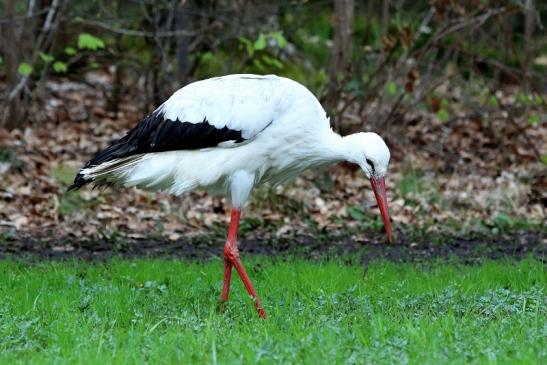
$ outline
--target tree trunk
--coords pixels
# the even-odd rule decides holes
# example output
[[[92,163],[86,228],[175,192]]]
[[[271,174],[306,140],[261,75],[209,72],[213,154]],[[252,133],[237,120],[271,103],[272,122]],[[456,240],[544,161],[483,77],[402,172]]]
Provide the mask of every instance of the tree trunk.
[[[533,0],[526,0],[525,21],[524,47],[525,49],[524,73],[525,77],[525,90],[529,93],[531,89],[532,71],[532,64],[534,56],[534,46],[532,37],[534,32],[536,18],[535,1]]]
[[[383,39],[388,35],[389,31],[389,18],[390,0],[383,0],[382,9],[381,35],[381,41],[380,43],[382,51],[381,50],[382,57],[379,58],[378,63],[379,65],[386,57],[384,48],[382,45]]]
[[[338,86],[338,78],[341,73],[346,74],[351,71],[352,53],[352,28],[354,17],[354,0],[335,0],[334,4],[335,8],[334,33],[334,39],[331,59],[329,68],[331,82]]]
[[[4,57],[7,87],[6,92],[6,99],[0,104],[0,127],[4,127],[8,129],[16,128],[20,123],[23,116],[23,111],[21,107],[21,102],[19,93],[13,97],[9,97],[9,93],[16,88],[19,81],[18,67],[20,60],[19,48],[16,35],[16,0],[5,0],[4,4],[5,14],[7,21],[0,24],[0,48]]]
[[[325,94],[321,101],[330,114],[334,116],[336,104],[341,91],[341,85],[346,78],[350,75],[352,66],[352,28],[354,16],[354,0],[334,0],[335,11],[334,22],[334,36],[330,63],[328,68],[329,76],[329,84]],[[334,128],[340,131],[339,118],[334,117]]]
[[[186,82],[190,68],[188,56],[189,36],[183,35],[178,35],[176,42],[176,66],[177,64],[176,75],[177,79],[181,86],[186,83]],[[183,0],[178,3],[175,15],[175,30],[182,31],[189,28],[190,17],[188,15],[186,10],[188,2]]]
[[[114,70],[112,92],[107,104],[107,109],[113,112],[115,118],[118,118],[119,106],[121,99],[122,90],[123,84],[123,70],[124,66],[123,55],[124,50],[122,44],[122,34],[117,33],[114,38],[114,53],[117,60],[114,64]],[[123,10],[122,1],[118,0],[116,6],[116,15],[118,19],[123,19]]]

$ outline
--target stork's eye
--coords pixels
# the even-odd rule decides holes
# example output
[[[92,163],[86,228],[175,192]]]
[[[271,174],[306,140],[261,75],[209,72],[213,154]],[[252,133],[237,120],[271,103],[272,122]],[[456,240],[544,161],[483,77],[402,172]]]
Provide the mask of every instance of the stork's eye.
[[[366,159],[367,164],[371,167],[373,173],[375,170],[374,165],[372,161],[368,159]]]

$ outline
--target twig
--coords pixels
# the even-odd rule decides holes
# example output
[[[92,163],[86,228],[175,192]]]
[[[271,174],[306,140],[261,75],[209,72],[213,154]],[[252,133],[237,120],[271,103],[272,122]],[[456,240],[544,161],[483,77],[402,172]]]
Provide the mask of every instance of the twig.
[[[417,53],[416,58],[420,58],[424,54],[435,44],[445,37],[469,26],[473,26],[476,27],[484,24],[487,20],[493,16],[505,13],[510,11],[511,9],[506,7],[502,7],[497,9],[488,11],[480,15],[470,18],[463,18],[461,17],[456,19],[442,29],[436,32],[431,38]]]
[[[42,49],[44,41],[46,37],[47,32],[51,30],[52,23],[55,17],[59,4],[59,0],[53,0],[52,5],[48,9],[47,15],[43,25],[41,30],[43,30],[38,39],[35,43],[36,45],[33,54],[31,58],[31,62],[34,63]],[[14,88],[10,90],[6,98],[0,104],[0,109],[5,109],[8,104],[15,98],[19,95],[19,94],[25,87],[29,79],[29,75],[23,75],[19,80],[17,84]]]
[[[216,27],[219,25],[216,21],[212,23],[207,27],[194,31],[181,30],[165,31],[152,32],[148,31],[127,29],[125,28],[115,28],[110,24],[98,21],[90,20],[82,20],[82,23],[94,26],[116,33],[130,36],[145,37],[157,37],[161,38],[165,37],[188,36],[194,36]]]
[[[34,17],[38,17],[48,12],[51,7],[47,7],[43,9],[42,9],[31,14],[29,13],[31,9],[29,7],[29,11],[24,15],[16,16],[9,18],[8,17],[4,18],[0,18],[0,24],[4,23],[8,23],[12,21],[22,20],[26,20]]]
[[[53,0],[52,4],[49,11],[48,12],[42,29],[44,32],[48,32],[51,28],[54,16],[55,16],[59,5],[59,0]]]
[[[387,121],[389,121],[394,114],[395,112],[398,108],[405,94],[401,92],[391,109],[387,116],[381,121],[380,125],[384,125]]]
[[[28,9],[27,8],[26,18],[31,18],[33,15],[33,13],[35,5],[35,0],[29,0]]]
[[[21,91],[25,86],[28,80],[29,77],[30,76],[26,75],[22,77],[21,78],[17,84],[9,93],[6,99],[6,102],[9,102],[13,100]]]
[[[432,43],[435,43],[439,40],[449,35],[469,26],[473,26],[475,27],[480,26],[493,16],[501,14],[508,11],[507,7],[502,7],[494,10],[490,10],[485,13],[481,15],[470,18],[465,18],[457,24],[458,19],[452,23],[456,23],[450,27],[446,27],[444,31],[442,31],[438,34],[432,39]]]

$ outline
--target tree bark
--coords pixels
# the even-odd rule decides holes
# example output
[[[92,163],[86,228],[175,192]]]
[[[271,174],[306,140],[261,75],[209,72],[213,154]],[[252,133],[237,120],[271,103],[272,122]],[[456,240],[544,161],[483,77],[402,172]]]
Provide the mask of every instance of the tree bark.
[[[123,72],[124,64],[123,57],[122,34],[116,33],[114,37],[114,45],[115,55],[117,60],[114,65],[115,66],[114,70],[112,92],[107,104],[107,108],[113,112],[116,119],[118,117],[119,107],[119,103],[120,105],[123,83]],[[118,0],[116,6],[116,15],[118,19],[123,19],[123,8],[122,1]]]
[[[0,24],[0,48],[4,57],[7,87],[6,92],[6,100],[1,103],[0,118],[0,126],[9,129],[16,128],[19,124],[23,115],[19,94],[12,98],[8,98],[9,93],[16,88],[19,81],[18,66],[20,62],[20,55],[16,32],[16,0],[5,0],[4,5],[5,13],[7,21]]]
[[[334,0],[335,15],[334,16],[334,36],[330,63],[328,68],[329,78],[329,82],[326,93],[321,99],[322,104],[327,110],[329,114],[333,116],[334,128],[337,131],[341,131],[340,118],[336,116],[336,106],[342,90],[342,83],[350,76],[352,69],[352,35],[354,15],[354,0]]]
[[[524,84],[526,92],[530,92],[531,88],[532,72],[532,64],[534,56],[534,42],[532,38],[533,36],[535,25],[536,19],[535,0],[526,0],[525,7],[525,32],[524,37],[525,57],[524,66],[525,84]]]
[[[334,3],[335,10],[334,27],[334,39],[331,59],[329,69],[331,83],[338,86],[338,78],[341,73],[346,74],[351,71],[352,55],[352,28],[354,17],[354,9],[355,5],[354,0],[335,0]]]
[[[176,66],[177,64],[176,75],[177,79],[181,85],[185,83],[190,70],[188,46],[189,46],[189,36],[181,35],[176,38]],[[178,3],[175,15],[175,29],[181,31],[189,28],[190,17],[188,16],[186,8],[188,3],[186,0],[182,0]]]
[[[389,31],[389,19],[390,11],[389,13],[390,5],[390,0],[383,0],[382,9],[381,35],[381,41],[388,35]],[[382,51],[381,50],[382,57],[379,58],[378,63],[379,65],[385,58],[385,52],[384,47],[381,47]],[[381,44],[382,46],[382,41]]]

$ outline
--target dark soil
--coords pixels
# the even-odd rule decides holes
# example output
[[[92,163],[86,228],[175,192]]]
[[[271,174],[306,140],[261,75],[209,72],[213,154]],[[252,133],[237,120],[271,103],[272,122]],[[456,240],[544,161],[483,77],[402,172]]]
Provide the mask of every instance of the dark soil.
[[[353,262],[367,262],[384,259],[395,262],[424,261],[434,259],[454,259],[469,263],[487,259],[515,258],[517,259],[532,256],[544,261],[547,251],[547,240],[544,232],[517,232],[498,236],[440,237],[405,238],[394,244],[387,244],[380,241],[381,237],[367,242],[357,242],[349,236],[328,237],[322,236],[318,238],[306,236],[278,239],[241,239],[239,247],[243,257],[251,255],[278,256],[293,256],[311,259],[321,259],[338,257]],[[115,257],[127,258],[144,257],[166,257],[202,260],[218,257],[222,254],[223,243],[222,238],[202,237],[195,239],[181,239],[174,241],[155,239],[102,239],[91,241],[70,239],[46,240],[33,237],[18,237],[6,239],[0,243],[0,259],[11,258],[25,258],[33,260],[50,259],[67,259],[100,260]]]

